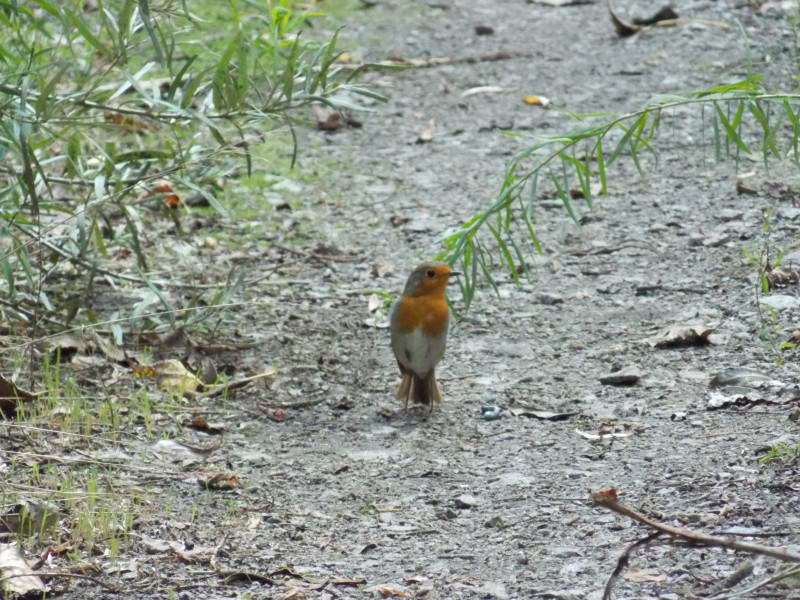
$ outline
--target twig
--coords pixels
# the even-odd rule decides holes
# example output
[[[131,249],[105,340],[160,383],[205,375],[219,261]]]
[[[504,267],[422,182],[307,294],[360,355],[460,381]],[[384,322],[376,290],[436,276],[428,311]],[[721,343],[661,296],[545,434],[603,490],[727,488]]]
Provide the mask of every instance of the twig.
[[[707,600],[730,600],[743,597],[763,587],[772,583],[775,583],[785,578],[800,574],[800,569],[796,567],[790,567],[778,573],[747,588],[734,593],[728,592],[709,597]]]
[[[219,543],[215,548],[209,560],[209,564],[213,569],[218,570],[217,559],[219,553],[229,537],[230,531],[226,531],[222,537]]]
[[[34,576],[39,578],[44,577],[62,577],[82,579],[88,580],[96,584],[105,589],[118,594],[121,590],[115,586],[108,584],[97,578],[89,575],[64,572],[50,572],[30,571],[32,572],[25,573],[13,574],[0,578],[0,585],[7,580],[18,577]]]
[[[405,66],[417,68],[425,68],[437,66],[467,63],[491,62],[516,58],[529,58],[537,56],[541,54],[540,52],[520,51],[499,51],[486,54],[469,56],[451,57],[434,57],[422,59],[407,59],[400,57],[393,57],[388,60],[368,65],[374,67],[390,67]],[[363,68],[365,64],[354,64],[352,65],[339,65],[343,68],[355,70],[359,68]]]
[[[662,534],[660,531],[655,531],[647,536],[636,541],[627,548],[618,559],[616,568],[609,578],[606,584],[603,596],[603,600],[610,600],[613,588],[619,576],[628,565],[630,556],[633,551],[655,539]]]
[[[727,592],[743,581],[751,575],[752,575],[754,568],[753,561],[747,560],[737,569],[716,585],[712,593],[718,594]]]
[[[591,494],[592,501],[598,505],[616,512],[671,536],[684,539],[695,544],[727,548],[736,551],[767,556],[790,562],[800,562],[800,555],[794,553],[763,545],[741,542],[730,539],[713,536],[652,521],[628,507],[618,502],[616,488],[607,488]]]

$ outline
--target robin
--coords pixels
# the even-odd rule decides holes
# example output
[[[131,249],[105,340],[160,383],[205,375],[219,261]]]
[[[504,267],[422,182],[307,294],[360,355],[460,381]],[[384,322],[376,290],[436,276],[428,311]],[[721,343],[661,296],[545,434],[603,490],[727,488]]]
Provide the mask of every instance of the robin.
[[[407,281],[402,295],[393,305],[391,311],[391,344],[402,375],[402,380],[396,392],[396,398],[403,401],[406,408],[410,398],[416,404],[428,406],[432,411],[433,405],[442,401],[435,377],[435,366],[441,359],[445,351],[449,319],[449,310],[445,295],[450,278],[457,275],[447,264],[435,263],[423,263],[412,272]]]

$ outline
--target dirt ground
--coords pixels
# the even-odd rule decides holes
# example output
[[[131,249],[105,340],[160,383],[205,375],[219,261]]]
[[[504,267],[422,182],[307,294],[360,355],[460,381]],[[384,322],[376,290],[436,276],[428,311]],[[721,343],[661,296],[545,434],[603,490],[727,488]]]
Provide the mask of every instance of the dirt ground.
[[[136,521],[129,550],[98,579],[130,590],[119,595],[89,579],[74,580],[61,598],[362,598],[366,597],[599,599],[622,551],[650,530],[592,504],[589,492],[615,486],[623,503],[660,522],[782,548],[799,542],[800,493],[793,464],[757,462],[771,444],[800,442],[792,416],[797,393],[796,352],[777,348],[790,337],[799,303],[796,286],[775,291],[786,308],[772,312],[758,305],[758,266],[746,256],[797,250],[800,209],[785,185],[796,185],[795,167],[773,163],[769,172],[757,158],[715,162],[710,114],[693,107],[664,113],[657,157],[645,156],[644,177],[624,158],[610,171],[610,195],[580,209],[578,227],[551,197],[537,207],[537,230],[545,249],[519,287],[497,266],[498,294],[484,286],[466,313],[455,287],[450,296],[459,313],[440,372],[445,403],[427,419],[400,410],[392,395],[399,378],[389,346],[385,306],[370,313],[367,290],[398,292],[415,264],[442,251],[441,236],[491,203],[509,159],[537,136],[567,131],[577,124],[557,111],[524,104],[520,97],[537,93],[574,112],[631,111],[659,95],[699,90],[763,72],[767,89],[794,90],[798,53],[790,3],[698,0],[674,2],[682,23],[625,39],[617,38],[603,2],[555,7],[510,0],[385,1],[350,15],[342,44],[368,59],[484,56],[499,51],[533,53],[530,57],[457,63],[367,77],[391,99],[358,116],[364,126],[327,133],[309,129],[301,134],[302,169],[320,174],[316,181],[296,184],[303,207],[283,212],[285,237],[249,265],[266,279],[243,290],[249,306],[228,316],[222,343],[247,342],[252,346],[219,358],[241,376],[279,367],[271,387],[253,386],[201,404],[201,413],[226,425],[222,441],[185,433],[184,442],[222,446],[203,458],[154,457],[150,467],[164,474],[131,478],[162,517]],[[743,590],[784,567],[775,559],[658,540],[634,552],[614,590],[615,598],[684,598],[713,596],[728,576],[750,559],[754,572],[735,588]],[[712,328],[710,344],[662,349],[649,342],[665,328],[689,324]],[[199,469],[235,472],[243,486],[227,491],[204,491],[195,483]],[[660,6],[619,0],[618,13],[646,18]],[[800,590],[775,584],[741,597],[800,597]],[[630,385],[605,384],[600,379],[624,369],[639,377]],[[736,194],[736,172],[745,173],[753,194]],[[501,419],[485,420],[483,405],[502,407]],[[477,86],[497,86],[504,92],[462,95]],[[430,142],[416,143],[432,119],[436,129]],[[294,227],[311,215],[314,231]],[[491,35],[476,35],[477,24],[493,28]],[[723,372],[722,388],[709,383]]]

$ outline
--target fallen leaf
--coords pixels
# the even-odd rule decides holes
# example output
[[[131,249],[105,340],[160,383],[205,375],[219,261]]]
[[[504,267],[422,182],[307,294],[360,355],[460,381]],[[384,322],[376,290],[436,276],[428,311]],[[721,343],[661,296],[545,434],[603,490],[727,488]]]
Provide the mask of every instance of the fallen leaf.
[[[376,593],[384,598],[395,597],[408,597],[408,592],[401,588],[390,585],[383,584],[368,588],[368,589],[364,591]]]
[[[641,569],[631,568],[623,574],[624,579],[635,582],[656,582],[660,583],[666,581],[666,575],[654,569]]]
[[[311,106],[317,122],[318,129],[325,131],[334,131],[339,129],[344,125],[344,120],[340,111],[334,110],[324,106],[316,105]]]
[[[772,290],[776,288],[800,283],[800,268],[791,265],[775,267],[768,265],[765,270],[765,274],[769,289]]]
[[[139,133],[149,131],[154,131],[159,128],[154,124],[149,123],[136,117],[115,112],[105,113],[105,120],[119,126],[126,131],[130,133]]]
[[[410,221],[410,217],[394,215],[389,217],[389,221],[392,226],[398,227],[407,223]]]
[[[370,294],[368,298],[368,312],[372,313],[379,309],[383,304],[383,299],[379,295],[375,294]]]
[[[204,457],[209,455],[220,447],[218,446],[203,448],[192,446],[175,440],[167,439],[162,439],[151,446],[149,449],[157,454],[168,454],[180,456],[191,456]]]
[[[29,402],[36,399],[35,395],[18,387],[12,382],[0,376],[0,415],[4,418],[11,418],[16,416],[17,408],[20,402]]]
[[[435,136],[436,132],[436,124],[434,119],[431,119],[422,130],[418,136],[416,143],[427,143],[433,140]]]
[[[205,489],[214,490],[228,490],[241,487],[241,482],[236,474],[225,472],[217,472],[215,473],[208,473],[198,478],[198,484]]]
[[[607,6],[611,20],[619,37],[629,37],[641,31],[642,27],[637,25],[631,24],[624,21],[616,14],[612,6],[611,0],[607,0]]]
[[[538,419],[552,421],[562,421],[581,414],[577,412],[566,412],[562,413],[547,411],[532,410],[526,409],[522,410],[512,409],[510,411],[513,416],[520,416],[536,418]]]
[[[189,392],[193,392],[203,386],[202,382],[193,374],[188,371],[181,361],[174,359],[167,359],[169,360],[160,361],[151,365],[153,376],[157,381],[160,388],[166,390],[180,393]]]
[[[213,435],[218,435],[223,433],[225,428],[224,424],[218,423],[211,424],[201,417],[194,417],[194,418],[183,421],[184,426]]]
[[[661,348],[668,348],[698,346],[706,345],[710,343],[709,336],[713,333],[713,329],[702,324],[694,325],[676,325],[665,328],[660,332],[647,340],[652,347]]]
[[[630,437],[634,435],[634,432],[614,432],[602,433],[596,434],[575,429],[575,432],[585,439],[592,441],[598,441],[612,439],[622,439]]]
[[[745,194],[754,195],[758,194],[758,191],[745,185],[741,179],[737,179],[736,186],[736,190],[737,194],[741,195]]]
[[[671,6],[664,6],[656,12],[653,16],[645,18],[634,18],[633,23],[636,25],[640,25],[645,26],[662,24],[665,22],[678,20],[679,16],[678,15]]]
[[[372,274],[377,277],[383,277],[393,272],[394,270],[394,266],[390,264],[386,263],[380,263],[373,266],[372,270]]]
[[[16,543],[0,544],[0,581],[2,581],[2,591],[3,597],[20,596],[40,596],[49,590],[37,575],[32,574],[32,569],[25,560],[20,549]]]
[[[638,369],[631,367],[619,370],[600,377],[600,383],[605,385],[626,386],[631,386],[637,383],[641,379],[642,375]]]
[[[176,208],[180,206],[181,202],[178,196],[174,191],[172,187],[168,182],[162,181],[153,187],[146,195],[148,197],[155,196],[159,196],[168,207],[172,208]]]
[[[534,95],[527,95],[522,97],[522,101],[527,104],[530,105],[542,106],[543,108],[549,106],[550,100],[544,96]]]
[[[496,86],[479,86],[470,88],[461,93],[461,97],[465,98],[470,96],[479,94],[496,93],[504,93],[511,92],[515,90],[515,88],[507,88]]]

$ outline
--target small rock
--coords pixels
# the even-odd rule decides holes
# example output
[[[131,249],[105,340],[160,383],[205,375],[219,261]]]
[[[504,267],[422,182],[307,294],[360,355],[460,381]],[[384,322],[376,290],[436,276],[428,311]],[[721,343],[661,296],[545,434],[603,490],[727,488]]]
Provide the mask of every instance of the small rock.
[[[503,411],[502,407],[495,405],[481,405],[481,411],[483,419],[488,421],[497,420],[501,418]]]
[[[494,516],[488,520],[484,523],[484,527],[489,528],[498,528],[503,527],[505,523],[500,516]]]
[[[454,500],[454,504],[457,509],[468,509],[473,507],[478,504],[478,499],[472,495],[466,494],[462,494]]]
[[[642,375],[641,372],[634,368],[629,367],[600,377],[600,383],[605,385],[626,386],[634,385],[640,380]]]
[[[539,304],[548,305],[554,305],[563,303],[564,301],[562,297],[555,294],[547,293],[540,293],[535,296],[534,301]]]
[[[744,213],[742,211],[731,209],[724,209],[720,211],[719,216],[720,220],[727,222],[738,220],[742,218]]]
[[[732,368],[726,369],[715,375],[709,383],[709,387],[714,388],[721,388],[733,386],[749,388],[776,387],[783,387],[783,383],[773,379],[767,374],[748,368]]]
[[[482,598],[504,600],[508,599],[509,597],[507,590],[504,584],[499,582],[487,582],[481,586],[478,591]]]

